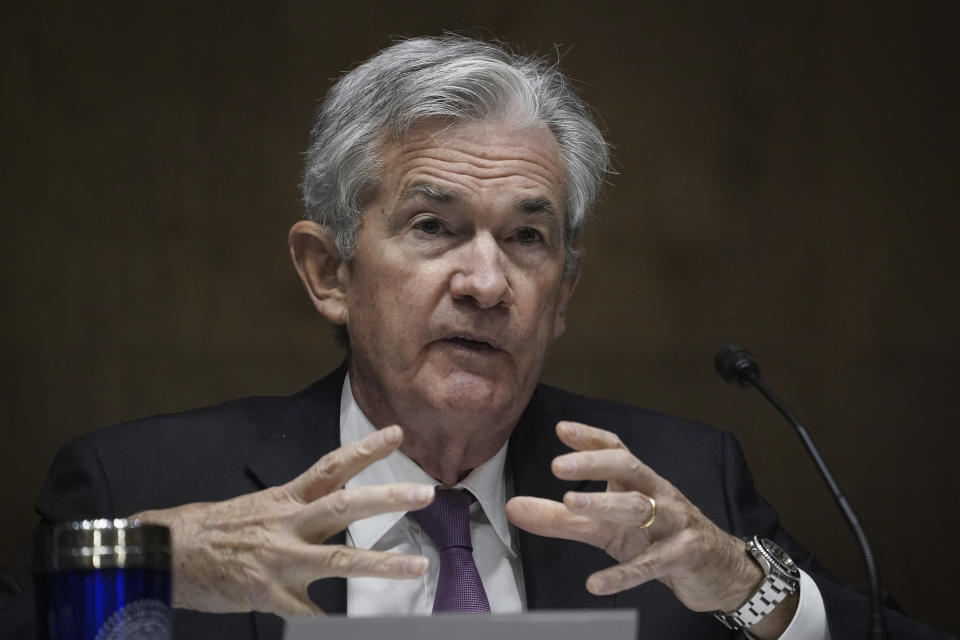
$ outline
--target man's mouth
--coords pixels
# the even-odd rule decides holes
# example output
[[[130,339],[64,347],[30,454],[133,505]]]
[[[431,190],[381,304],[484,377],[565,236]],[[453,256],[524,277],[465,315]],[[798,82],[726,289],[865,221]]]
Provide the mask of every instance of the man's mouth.
[[[441,342],[453,345],[460,348],[478,352],[495,352],[501,350],[496,344],[477,336],[459,334],[442,339]]]

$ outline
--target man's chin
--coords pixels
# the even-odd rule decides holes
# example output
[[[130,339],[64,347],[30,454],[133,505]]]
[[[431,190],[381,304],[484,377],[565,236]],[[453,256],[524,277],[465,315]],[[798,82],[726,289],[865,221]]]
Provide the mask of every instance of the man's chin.
[[[446,375],[431,385],[426,394],[436,409],[458,413],[484,413],[493,416],[516,402],[516,390],[507,388],[502,378],[496,379],[465,371],[457,371]]]

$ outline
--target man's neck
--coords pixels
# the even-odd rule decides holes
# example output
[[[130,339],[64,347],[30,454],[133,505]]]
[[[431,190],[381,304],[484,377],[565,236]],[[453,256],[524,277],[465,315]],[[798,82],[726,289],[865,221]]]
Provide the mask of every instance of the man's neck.
[[[446,486],[452,486],[465,477],[475,468],[493,457],[504,445],[512,431],[512,426],[497,439],[484,438],[480,446],[472,439],[444,437],[444,433],[424,434],[417,429],[404,429],[404,442],[400,450],[413,460],[428,474]]]
[[[372,393],[351,370],[351,390],[358,406],[377,429],[396,424],[403,428],[404,440],[400,450],[415,462],[428,474],[446,486],[452,486],[465,477],[475,468],[493,457],[508,440],[519,419],[519,415],[497,418],[493,411],[480,415],[467,415],[461,412],[449,414],[422,409],[416,412],[403,412],[387,403],[381,394]]]

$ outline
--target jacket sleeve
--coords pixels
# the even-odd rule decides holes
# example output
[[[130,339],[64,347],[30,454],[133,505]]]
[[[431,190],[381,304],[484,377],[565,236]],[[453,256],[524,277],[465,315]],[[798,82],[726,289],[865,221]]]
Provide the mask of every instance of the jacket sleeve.
[[[109,517],[117,517],[113,510],[110,492],[92,436],[84,436],[69,443],[56,455],[35,505],[40,518],[39,526],[61,521]],[[0,570],[0,640],[33,640],[36,636],[36,615],[33,588],[33,552],[31,539],[17,552],[12,568]]]
[[[867,638],[869,610],[869,599],[865,593],[842,585],[819,564],[814,555],[802,549],[780,524],[776,512],[756,491],[742,451],[735,437],[725,433],[723,473],[728,515],[732,533],[740,537],[759,535],[769,538],[784,549],[791,557],[816,583],[824,600],[831,637],[835,639],[848,638]],[[883,614],[890,640],[947,639],[956,637],[936,631],[925,625],[910,620],[890,597],[885,598]],[[825,504],[823,508],[829,510],[832,506]]]

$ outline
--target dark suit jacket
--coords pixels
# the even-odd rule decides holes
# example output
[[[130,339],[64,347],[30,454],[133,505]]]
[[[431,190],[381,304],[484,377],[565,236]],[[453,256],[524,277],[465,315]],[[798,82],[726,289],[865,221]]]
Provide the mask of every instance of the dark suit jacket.
[[[148,509],[164,508],[197,501],[218,501],[289,481],[330,450],[339,446],[339,408],[344,368],[288,398],[249,398],[184,413],[155,417],[89,433],[68,444],[58,453],[35,506],[44,521],[123,516]],[[558,481],[549,471],[552,458],[567,450],[555,436],[554,425],[561,419],[573,420],[615,431],[634,454],[675,485],[715,523],[738,536],[761,534],[778,542],[817,581],[825,600],[833,639],[865,637],[866,599],[834,582],[779,526],[776,513],[754,490],[742,453],[734,437],[705,425],[617,403],[592,400],[540,384],[510,440],[507,463],[516,493],[559,500],[566,490],[602,490],[602,483]],[[690,612],[658,581],[612,596],[592,596],[583,587],[588,574],[614,562],[601,550],[578,543],[538,537],[521,531],[518,537],[529,609],[633,607],[639,611],[640,635],[645,638],[734,638],[709,614]],[[217,615],[175,610],[176,638],[279,639],[281,619],[261,613]],[[33,603],[28,551],[19,566],[0,580],[0,638],[33,638]],[[312,584],[309,595],[328,613],[346,612],[345,580],[325,579]],[[887,618],[893,638],[943,637],[889,610]],[[342,533],[331,542],[343,542]]]

